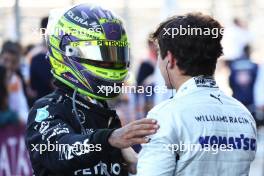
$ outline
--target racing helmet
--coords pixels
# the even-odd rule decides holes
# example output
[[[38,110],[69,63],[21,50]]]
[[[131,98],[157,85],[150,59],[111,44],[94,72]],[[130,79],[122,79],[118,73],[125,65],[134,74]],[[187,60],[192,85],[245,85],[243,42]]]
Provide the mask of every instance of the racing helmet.
[[[116,91],[106,92],[109,88],[117,87],[121,87],[128,73],[129,59],[129,44],[126,32],[120,18],[115,15],[110,11],[97,6],[91,6],[87,4],[79,4],[61,12],[62,11],[51,12],[46,32],[46,41],[48,48],[48,55],[52,70],[53,76],[58,80],[83,95],[98,99],[111,99],[118,96],[120,92]]]

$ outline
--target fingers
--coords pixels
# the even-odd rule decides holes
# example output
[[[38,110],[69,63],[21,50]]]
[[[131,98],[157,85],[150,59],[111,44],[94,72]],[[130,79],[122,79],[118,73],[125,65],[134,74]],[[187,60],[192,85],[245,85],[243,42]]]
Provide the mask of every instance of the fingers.
[[[156,133],[156,129],[151,129],[153,130],[136,130],[132,131],[126,135],[126,139],[128,139],[138,137],[143,137],[154,134]]]
[[[139,125],[135,125],[131,126],[129,130],[132,132],[132,131],[141,130],[155,130],[159,129],[159,125],[155,124],[141,124]]]
[[[140,130],[157,130],[159,127],[159,125],[158,125],[156,120],[152,119],[142,119],[131,123],[130,126],[129,131]]]
[[[142,119],[133,122],[119,129],[113,131],[108,140],[110,144],[111,145],[118,148],[125,148],[131,146],[135,144],[141,144],[149,142],[150,139],[145,136],[147,136],[155,134],[159,128],[159,125],[157,124],[157,120],[151,119]]]
[[[152,119],[140,119],[142,120],[134,121],[136,122],[130,124],[125,136],[126,139],[138,137],[144,137],[150,135],[155,134],[158,129],[159,129],[159,125],[158,125],[156,120]]]
[[[150,140],[150,138],[142,137],[140,138],[133,138],[129,140],[130,142],[130,146],[137,144],[145,144],[149,142]]]
[[[144,119],[137,120],[131,123],[136,125],[143,124],[157,124],[157,120],[149,118],[142,118]]]

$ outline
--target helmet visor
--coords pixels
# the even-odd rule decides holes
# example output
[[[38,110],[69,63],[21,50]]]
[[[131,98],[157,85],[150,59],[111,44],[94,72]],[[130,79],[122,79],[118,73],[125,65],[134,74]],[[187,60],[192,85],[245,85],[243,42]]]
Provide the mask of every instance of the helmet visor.
[[[86,41],[84,42],[71,42],[69,46],[68,44],[65,49],[66,49],[66,56],[80,58],[78,59],[86,60],[97,61],[117,64],[128,65],[129,61],[129,49],[128,45],[126,46],[122,46],[102,45],[95,45],[94,42],[99,42],[97,41]]]

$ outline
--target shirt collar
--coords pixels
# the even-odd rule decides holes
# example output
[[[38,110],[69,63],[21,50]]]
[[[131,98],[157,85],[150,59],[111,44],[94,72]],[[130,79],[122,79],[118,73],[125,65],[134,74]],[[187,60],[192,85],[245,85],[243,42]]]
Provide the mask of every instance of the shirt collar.
[[[175,98],[180,97],[195,91],[203,89],[219,89],[218,84],[217,86],[216,82],[213,77],[197,76],[198,77],[193,77],[189,79],[181,85],[177,92],[176,93]]]

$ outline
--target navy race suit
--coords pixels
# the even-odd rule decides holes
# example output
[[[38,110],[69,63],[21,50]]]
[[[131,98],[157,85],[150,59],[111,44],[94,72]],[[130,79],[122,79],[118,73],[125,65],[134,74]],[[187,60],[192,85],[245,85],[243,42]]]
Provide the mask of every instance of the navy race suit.
[[[26,144],[29,151],[31,162],[36,176],[61,175],[101,175],[112,176],[119,175],[125,176],[128,174],[122,157],[120,149],[112,147],[108,142],[108,138],[114,129],[119,128],[121,125],[120,121],[115,111],[108,108],[106,102],[101,102],[96,104],[89,101],[82,97],[77,95],[75,100],[77,112],[78,112],[79,120],[74,116],[72,101],[73,91],[60,84],[58,89],[52,93],[38,100],[30,111],[27,125],[26,140]],[[84,132],[80,129],[83,125]]]

